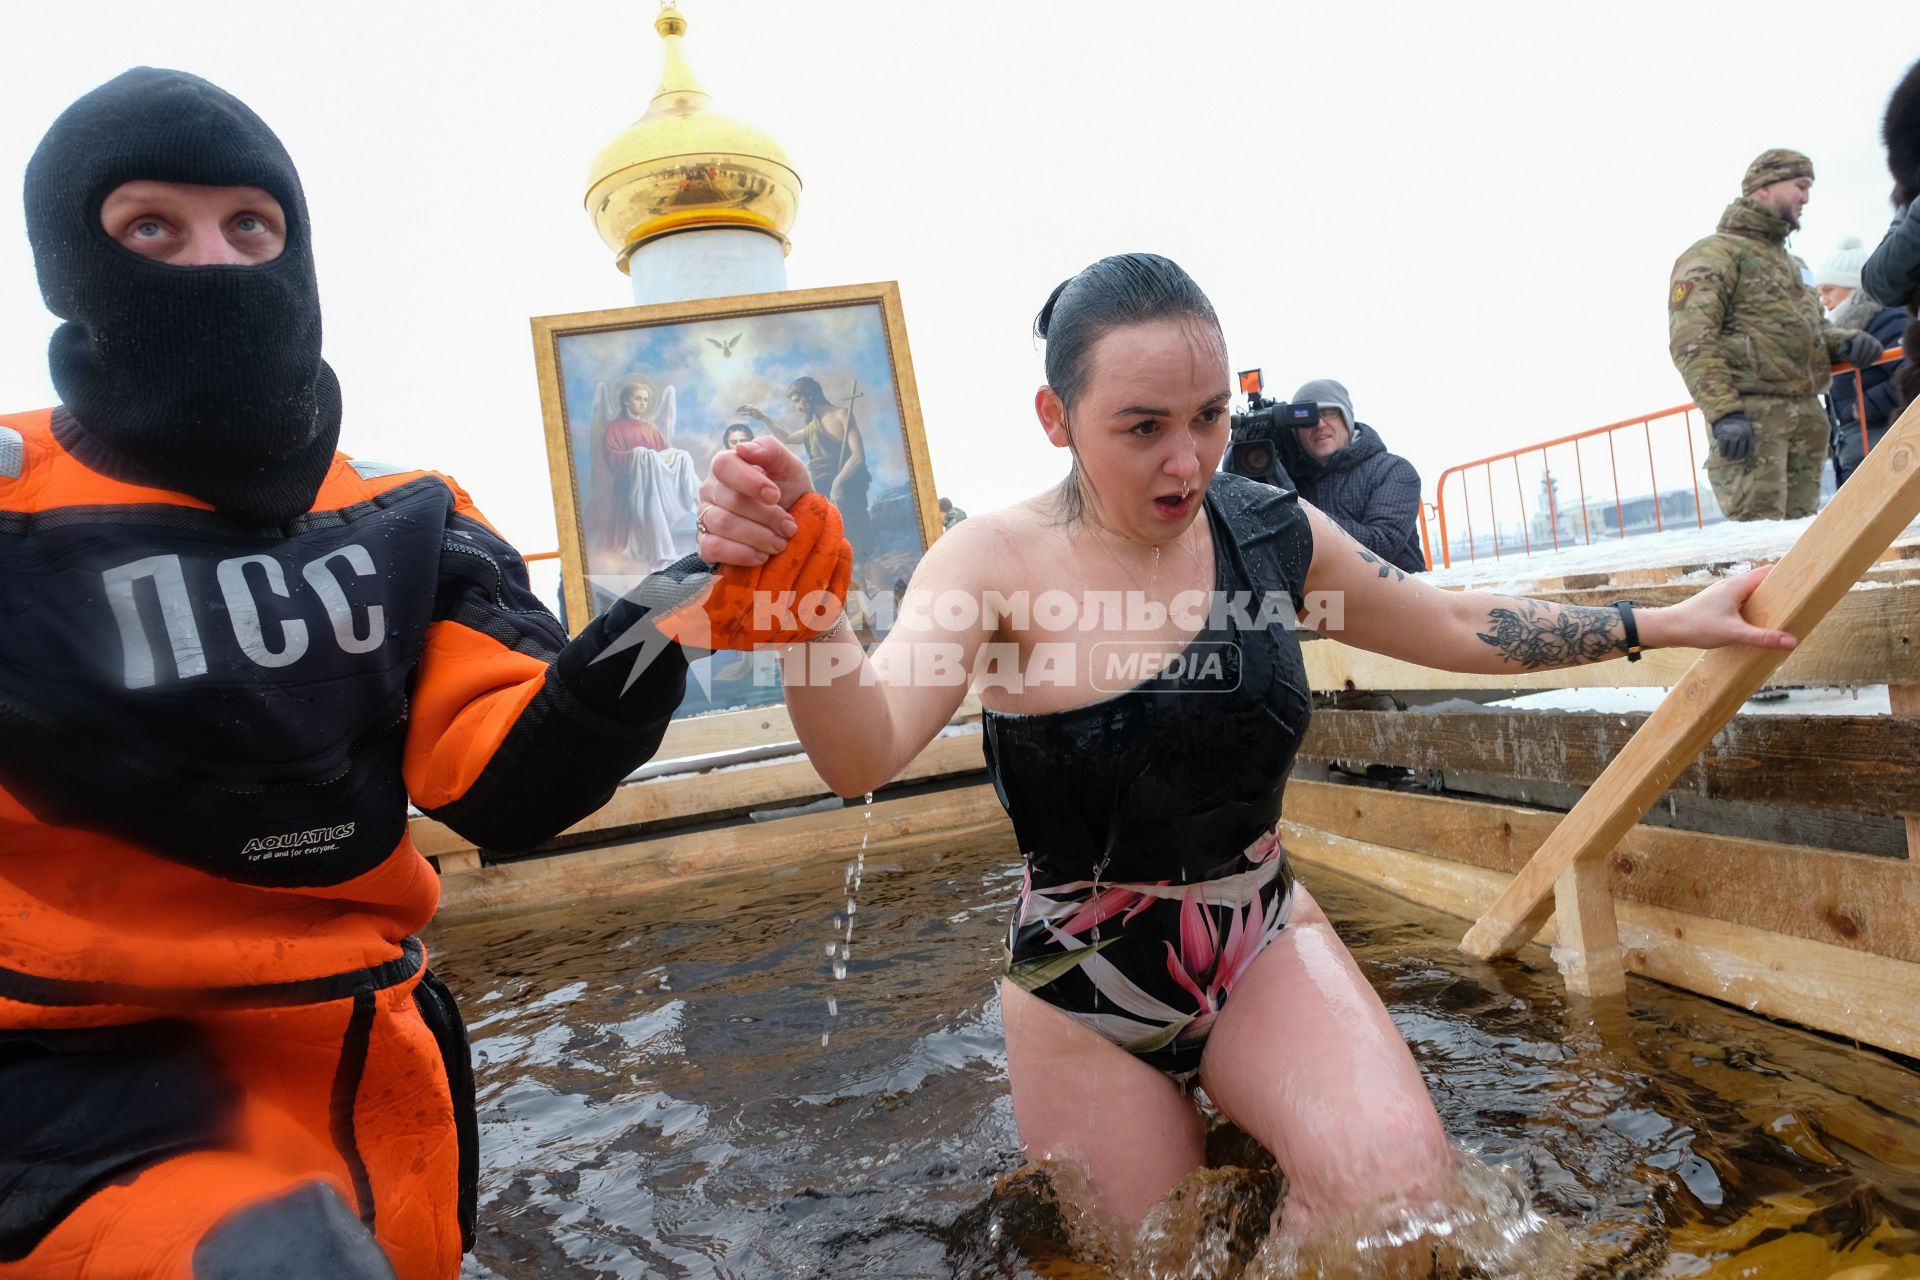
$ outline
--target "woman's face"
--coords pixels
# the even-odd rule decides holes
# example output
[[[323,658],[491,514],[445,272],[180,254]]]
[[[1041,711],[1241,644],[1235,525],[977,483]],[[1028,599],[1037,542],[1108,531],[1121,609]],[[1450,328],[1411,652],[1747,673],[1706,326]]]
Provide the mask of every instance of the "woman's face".
[[[644,415],[650,408],[652,397],[651,389],[643,384],[634,384],[627,389],[624,396],[624,404],[628,415],[637,418]]]
[[[1070,411],[1051,388],[1041,388],[1035,404],[1052,443],[1076,449],[1092,514],[1107,528],[1138,541],[1164,543],[1178,536],[1192,521],[1229,440],[1231,383],[1221,336],[1206,321],[1181,319],[1110,329],[1092,347],[1083,389]]]

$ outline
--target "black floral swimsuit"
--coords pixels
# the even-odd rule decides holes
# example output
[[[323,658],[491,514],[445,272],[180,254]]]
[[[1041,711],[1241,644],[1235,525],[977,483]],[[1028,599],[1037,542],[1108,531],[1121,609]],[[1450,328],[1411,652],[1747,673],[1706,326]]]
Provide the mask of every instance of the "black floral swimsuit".
[[[1257,954],[1283,931],[1291,909],[1293,876],[1275,832],[1286,778],[1310,717],[1305,672],[1297,639],[1284,625],[1254,626],[1262,593],[1285,593],[1284,613],[1299,609],[1312,547],[1311,529],[1293,494],[1228,474],[1214,475],[1204,504],[1216,548],[1216,592],[1247,603],[1241,615],[1217,610],[1172,669],[1101,702],[1046,715],[984,714],[986,763],[1026,857],[1025,885],[1009,932],[1007,972],[1010,979],[1160,1070],[1180,1074],[1196,1069],[1214,1018]]]

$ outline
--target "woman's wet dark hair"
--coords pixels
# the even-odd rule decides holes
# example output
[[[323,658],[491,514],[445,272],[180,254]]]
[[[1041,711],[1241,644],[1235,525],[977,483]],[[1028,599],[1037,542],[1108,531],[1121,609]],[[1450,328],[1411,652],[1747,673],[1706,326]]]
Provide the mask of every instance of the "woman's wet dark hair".
[[[1169,320],[1198,320],[1218,336],[1219,322],[1209,299],[1189,275],[1173,261],[1155,254],[1135,253],[1110,256],[1095,262],[1055,288],[1036,317],[1033,334],[1045,343],[1044,368],[1047,382],[1070,410],[1085,387],[1093,350],[1099,339],[1112,329]],[[1077,455],[1072,472],[1060,489],[1061,514],[1068,523],[1079,519],[1085,507]]]

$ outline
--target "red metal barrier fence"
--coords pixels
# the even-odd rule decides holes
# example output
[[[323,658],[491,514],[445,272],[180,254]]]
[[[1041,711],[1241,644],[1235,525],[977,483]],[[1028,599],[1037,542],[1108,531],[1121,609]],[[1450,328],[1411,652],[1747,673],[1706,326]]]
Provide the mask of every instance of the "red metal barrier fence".
[[[1570,543],[1592,544],[1599,523],[1601,536],[1629,537],[1629,528],[1650,518],[1653,532],[1665,531],[1671,515],[1699,526],[1706,523],[1699,474],[1701,460],[1712,446],[1704,431],[1692,428],[1698,406],[1686,404],[1516,448],[1447,468],[1436,483],[1434,503],[1421,505],[1420,530],[1429,568],[1453,565],[1455,529],[1449,511],[1464,517],[1465,549],[1469,561],[1477,562],[1484,527],[1494,559]],[[1562,535],[1564,505],[1558,493],[1570,452],[1579,514],[1577,537],[1571,517],[1565,521],[1566,537]],[[1587,446],[1597,453],[1604,444],[1605,473],[1594,478],[1600,502],[1589,498]],[[1623,431],[1630,479],[1637,482],[1644,461],[1647,495],[1622,496]],[[1685,451],[1684,487],[1663,493],[1658,480],[1663,460],[1670,476],[1679,464],[1682,443]],[[1503,543],[1500,497],[1508,491],[1508,467],[1519,521],[1510,524]],[[1523,459],[1540,479],[1534,513],[1528,515]],[[1854,379],[1863,449],[1869,447],[1862,380]],[[1486,508],[1476,527],[1474,502],[1484,488]],[[1437,549],[1428,524],[1427,507],[1432,506],[1438,527]],[[1903,350],[1894,347],[1875,363],[1888,363],[1902,359]],[[1692,501],[1675,511],[1666,499],[1689,494]],[[1853,372],[1853,365],[1833,365],[1835,375]],[[1562,464],[1559,476],[1553,471],[1556,455]]]

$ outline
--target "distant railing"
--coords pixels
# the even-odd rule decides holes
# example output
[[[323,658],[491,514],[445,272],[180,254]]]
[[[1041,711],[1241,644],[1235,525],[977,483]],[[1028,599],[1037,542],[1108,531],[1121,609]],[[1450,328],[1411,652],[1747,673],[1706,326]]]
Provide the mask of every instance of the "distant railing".
[[[1561,503],[1550,450],[1571,448],[1580,515],[1579,542],[1594,542],[1594,513],[1608,511],[1604,498],[1597,504],[1589,498],[1583,444],[1605,437],[1608,474],[1611,483],[1613,524],[1622,540],[1628,536],[1628,501],[1622,495],[1617,432],[1637,430],[1645,451],[1653,531],[1664,531],[1667,523],[1655,446],[1655,426],[1662,428],[1663,442],[1671,442],[1670,428],[1678,427],[1686,447],[1686,472],[1692,493],[1691,518],[1697,527],[1707,523],[1700,494],[1697,440],[1704,438],[1691,427],[1698,406],[1690,403],[1539,442],[1448,468],[1437,481],[1434,502],[1421,504],[1420,529],[1429,568],[1436,566],[1435,544],[1429,533],[1426,508],[1433,507],[1438,527],[1438,562],[1448,568],[1453,564],[1450,516],[1450,485],[1457,480],[1460,497],[1456,509],[1464,518],[1468,560],[1477,563],[1478,539],[1474,518],[1474,495],[1479,486],[1469,473],[1484,472],[1487,511],[1485,519],[1495,560],[1508,553],[1532,555],[1537,539],[1557,550],[1561,544]],[[1503,546],[1499,496],[1506,484],[1503,463],[1512,465],[1519,535]],[[1538,455],[1541,500],[1531,518],[1528,513],[1521,462]],[[1862,380],[1855,380],[1863,453],[1869,446]],[[1897,361],[1905,354],[1897,347],[1885,352],[1875,364]],[[1855,372],[1851,364],[1836,364],[1834,374]],[[1678,458],[1678,448],[1671,448],[1669,465]],[[1566,542],[1574,541],[1570,520]],[[1496,489],[1495,467],[1503,472]],[[1635,497],[1636,517],[1641,498]]]

